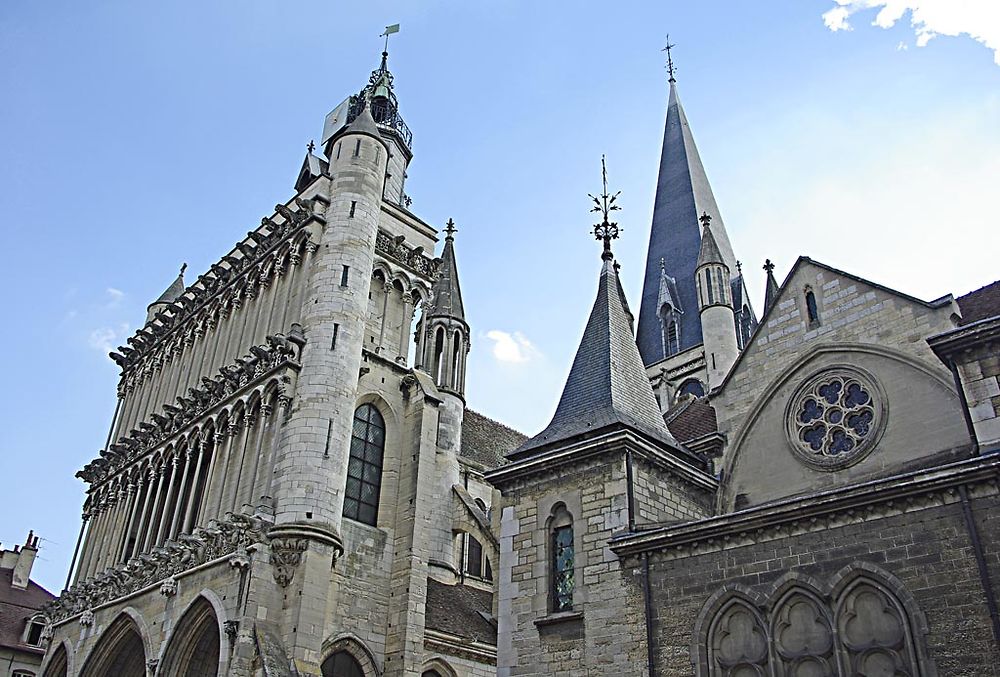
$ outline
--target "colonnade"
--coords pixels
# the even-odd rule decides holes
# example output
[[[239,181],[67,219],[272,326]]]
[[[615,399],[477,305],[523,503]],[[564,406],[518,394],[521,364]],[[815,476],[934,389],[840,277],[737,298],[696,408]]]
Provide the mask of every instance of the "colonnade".
[[[230,411],[221,412],[183,440],[154,454],[136,467],[124,470],[120,477],[95,490],[85,506],[84,519],[88,526],[79,560],[75,581],[83,581],[109,568],[143,554],[230,512],[239,512],[247,504],[252,511],[269,502],[275,455],[287,401],[271,388],[264,397],[258,395],[247,404],[240,402]]]

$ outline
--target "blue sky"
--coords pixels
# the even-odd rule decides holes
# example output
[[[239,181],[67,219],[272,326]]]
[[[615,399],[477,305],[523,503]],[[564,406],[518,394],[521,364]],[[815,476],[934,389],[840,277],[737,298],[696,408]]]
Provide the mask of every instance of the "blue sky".
[[[364,84],[383,47],[378,35],[387,23],[402,24],[389,49],[402,111],[415,137],[407,190],[417,214],[439,226],[454,217],[462,287],[474,336],[468,376],[469,406],[529,433],[538,432],[553,412],[596,289],[600,247],[588,234],[592,219],[586,194],[600,189],[600,155],[607,154],[611,187],[621,192],[623,235],[614,246],[632,306],[638,303],[667,96],[662,48],[667,32],[674,43],[679,90],[728,229],[760,310],[765,256],[777,262],[779,280],[801,253],[925,299],[968,292],[997,278],[1000,133],[1000,13],[995,2],[804,0],[745,2],[380,2],[376,3],[235,1],[192,3],[7,1],[0,9],[0,198],[4,242],[5,330],[0,335],[7,385],[0,394],[0,540],[8,548],[32,528],[45,539],[35,578],[53,590],[61,589],[79,525],[84,486],[73,474],[102,447],[115,403],[116,367],[105,355],[141,324],[146,305],[168,285],[184,261],[196,277],[279,202],[287,201],[308,140],[319,137],[325,113]]]

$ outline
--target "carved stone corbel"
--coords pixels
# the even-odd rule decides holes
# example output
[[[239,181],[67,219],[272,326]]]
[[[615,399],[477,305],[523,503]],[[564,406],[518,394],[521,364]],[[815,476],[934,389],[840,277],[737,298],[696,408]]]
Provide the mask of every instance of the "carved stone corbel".
[[[271,551],[269,561],[274,568],[273,575],[276,582],[282,587],[287,587],[293,577],[295,570],[301,562],[302,554],[308,547],[308,540],[300,538],[278,538],[271,541]]]

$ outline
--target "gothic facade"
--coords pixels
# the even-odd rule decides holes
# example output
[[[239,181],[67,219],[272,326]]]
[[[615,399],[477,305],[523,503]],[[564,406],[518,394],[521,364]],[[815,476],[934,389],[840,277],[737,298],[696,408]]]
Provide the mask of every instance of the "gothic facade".
[[[639,317],[633,315],[618,276],[607,209],[595,232],[604,240],[594,304],[552,422],[530,439],[465,407],[464,393],[470,336],[458,275],[453,222],[441,233],[412,213],[404,185],[412,144],[384,56],[365,87],[327,115],[319,148],[310,147],[289,199],[191,285],[180,276],[149,308],[146,325],[112,356],[122,370],[111,443],[78,474],[89,486],[72,586],[47,607],[45,677],[493,675],[916,676],[1000,674],[1000,630],[995,587],[1000,570],[1000,283],[963,296],[923,301],[802,256],[779,285],[768,261],[764,304],[757,316],[672,78]]]

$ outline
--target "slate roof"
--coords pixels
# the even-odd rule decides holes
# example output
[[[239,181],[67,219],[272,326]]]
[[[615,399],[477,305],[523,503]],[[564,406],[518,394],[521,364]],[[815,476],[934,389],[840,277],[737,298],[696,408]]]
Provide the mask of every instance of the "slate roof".
[[[12,586],[13,569],[4,568],[0,570],[0,646],[41,654],[43,649],[23,644],[21,639],[27,619],[33,615],[46,603],[57,597],[32,581],[23,590]]]
[[[450,233],[445,239],[445,243],[441,258],[442,262],[439,268],[438,276],[432,286],[434,309],[428,316],[449,317],[465,321],[464,308],[458,275],[457,263],[454,248],[454,238]]]
[[[165,291],[161,294],[159,298],[150,305],[163,304],[170,304],[177,300],[184,292],[186,287],[184,283],[183,268],[181,272],[177,277]]]
[[[994,316],[1000,315],[1000,280],[999,280],[956,299],[962,313],[961,325],[965,325]]]
[[[675,84],[671,82],[669,99],[640,307],[637,340],[644,364],[648,366],[664,358],[658,318],[659,263],[662,258],[668,271],[677,282],[681,307],[688,309],[698,309],[694,275],[702,238],[698,217],[705,211],[713,217],[712,225],[719,250],[731,273],[736,272],[735,259],[725,226],[702,163]],[[680,352],[703,343],[700,319],[697,312],[686,312],[680,319]]]
[[[703,235],[696,267],[700,267],[707,264],[720,264],[727,265],[720,250],[710,226],[706,226],[703,230]]]
[[[430,629],[496,646],[497,628],[488,618],[492,618],[492,593],[465,585],[448,585],[429,578],[427,584],[425,626]]]
[[[773,271],[773,266],[769,265],[765,269],[767,273],[764,307],[764,314],[766,314],[777,298],[780,292],[780,289],[776,281]],[[771,264],[768,259],[768,264]]]
[[[488,469],[494,469],[507,463],[506,455],[525,442],[529,437],[505,425],[467,408],[463,417],[460,455],[484,466]]]
[[[716,412],[710,403],[704,398],[692,398],[676,405],[664,415],[665,420],[670,431],[678,441],[684,443],[718,431]]]
[[[529,456],[545,447],[550,447],[574,437],[599,431],[612,426],[624,426],[673,447],[678,446],[664,423],[643,365],[629,325],[629,316],[624,307],[613,260],[608,259],[602,266],[596,299],[554,416],[546,428],[508,456],[513,459]]]

